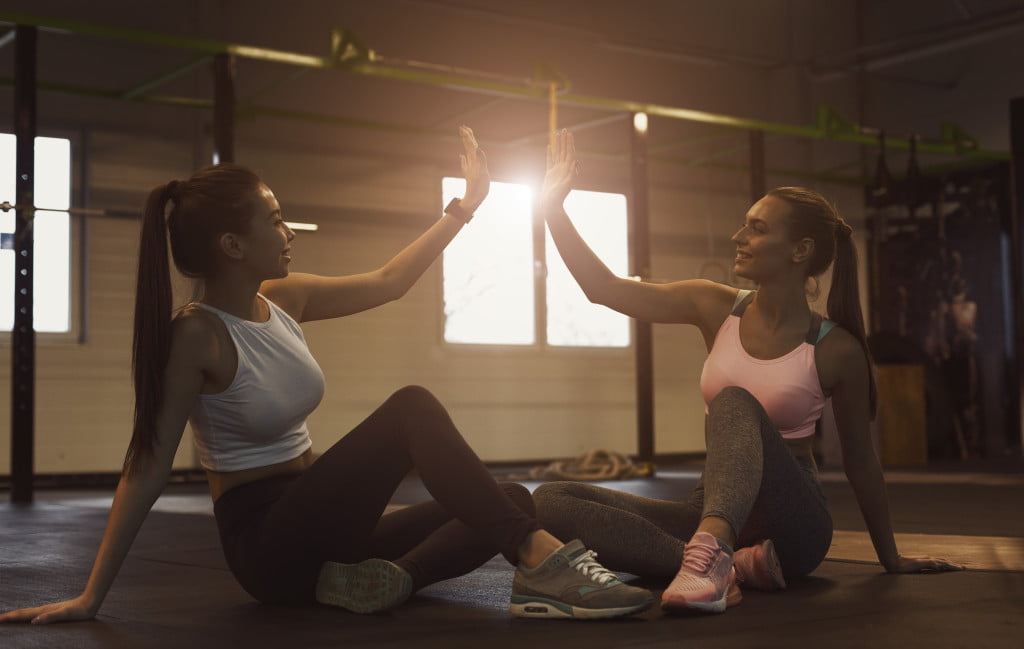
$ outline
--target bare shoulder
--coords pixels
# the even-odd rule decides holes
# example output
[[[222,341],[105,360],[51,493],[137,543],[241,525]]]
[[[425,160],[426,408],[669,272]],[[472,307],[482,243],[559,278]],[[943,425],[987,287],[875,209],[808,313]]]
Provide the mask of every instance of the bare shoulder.
[[[696,307],[702,318],[709,318],[714,319],[720,313],[722,320],[730,312],[740,290],[727,285],[704,279],[692,279],[674,282],[664,285],[665,290],[680,297],[686,296]]]
[[[858,382],[866,380],[868,368],[867,357],[863,347],[858,339],[843,327],[836,325],[822,338],[815,351],[816,363],[821,384],[830,393],[838,384],[848,382]]]
[[[726,307],[731,310],[734,301],[739,292],[739,289],[720,283],[704,279],[691,279],[673,283],[682,289],[692,291],[695,299],[701,301],[702,305],[711,308],[719,308]]]
[[[740,290],[724,284],[702,279],[679,281],[673,284],[674,290],[688,294],[695,311],[695,318],[693,324],[697,325],[701,331],[709,349],[720,327],[732,310]]]
[[[214,314],[196,305],[188,305],[176,313],[172,321],[171,334],[171,358],[181,353],[198,361],[210,361],[224,336],[228,334],[222,321]]]
[[[290,273],[287,277],[264,281],[260,287],[260,293],[291,316],[295,321],[301,321],[301,316],[311,286],[321,279],[319,276],[303,273]]]

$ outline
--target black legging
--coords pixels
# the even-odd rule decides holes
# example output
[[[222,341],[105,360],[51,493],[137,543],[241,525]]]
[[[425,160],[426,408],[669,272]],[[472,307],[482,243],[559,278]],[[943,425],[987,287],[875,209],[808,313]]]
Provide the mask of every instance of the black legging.
[[[531,532],[539,529],[530,493],[519,484],[499,485],[459,434],[443,406],[424,388],[412,386],[400,389],[352,431],[336,443],[301,474],[251,482],[222,494],[214,507],[227,564],[241,585],[256,599],[265,602],[313,601],[318,571],[324,561],[351,563],[371,558],[393,560],[412,575],[414,590],[435,582],[469,572],[499,553],[515,564],[519,547]],[[435,500],[384,514],[385,508],[403,478],[414,468]]]
[[[563,538],[579,538],[596,553],[607,568],[668,580],[679,570],[685,545],[704,517],[715,516],[727,520],[737,532],[737,547],[749,546],[769,537],[774,542],[786,579],[808,575],[824,558],[831,542],[832,524],[812,461],[795,458],[758,401],[743,388],[727,387],[710,403],[706,430],[707,458],[702,478],[687,502],[655,500],[587,484],[564,482],[544,484],[534,492],[539,518],[546,529]]]

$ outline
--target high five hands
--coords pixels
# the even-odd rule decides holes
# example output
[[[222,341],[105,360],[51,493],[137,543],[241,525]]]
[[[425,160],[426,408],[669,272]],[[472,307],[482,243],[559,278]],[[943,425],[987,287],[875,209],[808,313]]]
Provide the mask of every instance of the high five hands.
[[[575,178],[579,172],[579,162],[576,156],[573,136],[568,130],[563,129],[552,134],[547,150],[547,169],[542,186],[540,204],[542,211],[555,210],[560,209],[564,201],[571,189]]]
[[[466,181],[466,188],[465,195],[460,202],[462,207],[471,214],[476,210],[486,197],[489,191],[490,178],[485,155],[475,139],[472,129],[464,125],[459,127],[459,132],[465,152],[460,155],[461,170]]]

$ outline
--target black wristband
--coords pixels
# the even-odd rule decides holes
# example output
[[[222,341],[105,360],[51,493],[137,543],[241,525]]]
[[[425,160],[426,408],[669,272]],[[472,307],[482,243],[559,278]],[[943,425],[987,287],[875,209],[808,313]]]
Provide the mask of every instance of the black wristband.
[[[454,197],[445,208],[443,212],[449,214],[467,224],[472,220],[474,214],[465,210],[461,205],[460,199]]]

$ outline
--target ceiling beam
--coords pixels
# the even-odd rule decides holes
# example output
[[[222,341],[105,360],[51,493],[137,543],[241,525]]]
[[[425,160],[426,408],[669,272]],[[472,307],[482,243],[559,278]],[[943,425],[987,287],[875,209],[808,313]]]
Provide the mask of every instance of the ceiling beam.
[[[382,57],[364,47],[346,30],[332,30],[332,55],[324,57],[206,39],[199,39],[146,31],[105,26],[11,12],[0,11],[0,21],[60,29],[68,32],[210,53],[228,53],[240,58],[325,69],[335,69],[351,73],[394,80],[421,83],[458,90],[547,102],[550,81],[507,77],[490,73],[410,61],[403,62]],[[648,115],[795,137],[835,141],[861,145],[876,145],[879,129],[862,127],[840,117],[829,107],[819,107],[816,123],[808,125],[789,124],[636,101],[561,92],[557,97],[560,104],[625,113],[644,112]],[[955,126],[944,125],[942,138],[929,138],[909,133],[907,137],[886,137],[886,145],[895,149],[910,149],[912,140],[916,140],[917,151],[985,159],[1008,159],[1008,153],[983,152],[976,142],[964,136]],[[331,121],[353,125],[371,122],[284,109],[248,106],[247,111],[314,121]],[[184,98],[163,98],[166,104],[177,100],[183,105],[202,105],[204,100]],[[406,132],[417,130],[412,127],[401,129]]]

